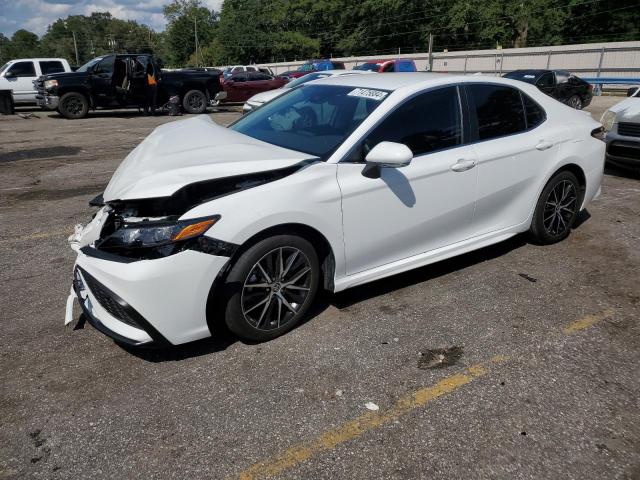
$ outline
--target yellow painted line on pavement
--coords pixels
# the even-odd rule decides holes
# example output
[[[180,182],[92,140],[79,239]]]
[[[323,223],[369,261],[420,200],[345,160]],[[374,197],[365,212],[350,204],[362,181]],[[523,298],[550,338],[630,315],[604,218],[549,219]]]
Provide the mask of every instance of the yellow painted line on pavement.
[[[22,236],[12,237],[13,238],[0,239],[0,244],[5,244],[38,239],[47,238],[55,236],[60,236],[64,235],[68,236],[73,233],[73,227],[68,227],[63,230],[57,230],[53,231],[36,233]]]
[[[577,332],[588,328],[592,326],[596,323],[611,317],[614,313],[614,309],[608,308],[599,313],[587,315],[571,323],[564,328],[563,332],[568,335],[570,335]]]
[[[489,370],[486,366],[479,364],[470,367],[461,373],[454,374],[443,379],[433,386],[425,387],[400,398],[391,408],[384,412],[369,412],[360,416],[355,419],[322,434],[306,445],[295,446],[278,455],[271,459],[255,464],[239,474],[240,480],[250,480],[273,477],[288,469],[292,468],[318,454],[330,450],[367,432],[395,420],[401,416],[421,407],[442,396],[452,392],[487,374]],[[496,356],[488,363],[500,363],[507,359],[503,356]]]

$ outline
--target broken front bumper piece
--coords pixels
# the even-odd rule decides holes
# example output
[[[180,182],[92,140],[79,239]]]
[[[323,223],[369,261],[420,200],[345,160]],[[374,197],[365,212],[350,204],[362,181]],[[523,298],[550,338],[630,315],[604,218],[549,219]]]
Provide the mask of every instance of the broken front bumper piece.
[[[36,97],[36,102],[38,106],[52,110],[57,110],[59,103],[59,97],[51,95],[45,95],[37,94]]]

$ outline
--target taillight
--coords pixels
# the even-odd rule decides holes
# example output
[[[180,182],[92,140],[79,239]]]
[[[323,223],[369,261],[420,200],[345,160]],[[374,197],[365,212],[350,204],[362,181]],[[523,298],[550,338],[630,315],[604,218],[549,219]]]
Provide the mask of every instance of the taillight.
[[[599,140],[604,141],[605,139],[606,134],[606,130],[601,126],[591,131],[591,136]]]

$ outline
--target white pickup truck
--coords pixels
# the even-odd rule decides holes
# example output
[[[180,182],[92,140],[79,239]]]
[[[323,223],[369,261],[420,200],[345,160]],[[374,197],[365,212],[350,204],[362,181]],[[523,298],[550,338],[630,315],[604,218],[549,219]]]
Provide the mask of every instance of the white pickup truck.
[[[33,82],[41,76],[54,73],[71,72],[72,70],[67,60],[59,58],[30,58],[26,59],[17,59],[9,61],[0,68],[0,90],[13,90],[14,104],[35,104],[37,92]]]

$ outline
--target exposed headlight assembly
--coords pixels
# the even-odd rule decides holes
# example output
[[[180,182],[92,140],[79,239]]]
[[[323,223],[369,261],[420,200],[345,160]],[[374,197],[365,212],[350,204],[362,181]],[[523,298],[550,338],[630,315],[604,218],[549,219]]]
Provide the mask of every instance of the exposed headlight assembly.
[[[96,241],[95,248],[108,252],[129,257],[144,259],[149,259],[162,257],[176,253],[195,244],[208,243],[207,238],[202,242],[198,242],[204,233],[222,217],[216,216],[170,222],[164,221],[139,221],[123,224],[110,234]]]
[[[50,79],[52,80],[45,80],[44,85],[45,90],[48,90],[58,86],[58,81],[54,79]]]
[[[601,123],[602,123],[604,128],[607,132],[612,130],[616,117],[616,112],[611,111],[607,111],[602,115],[601,119]]]

